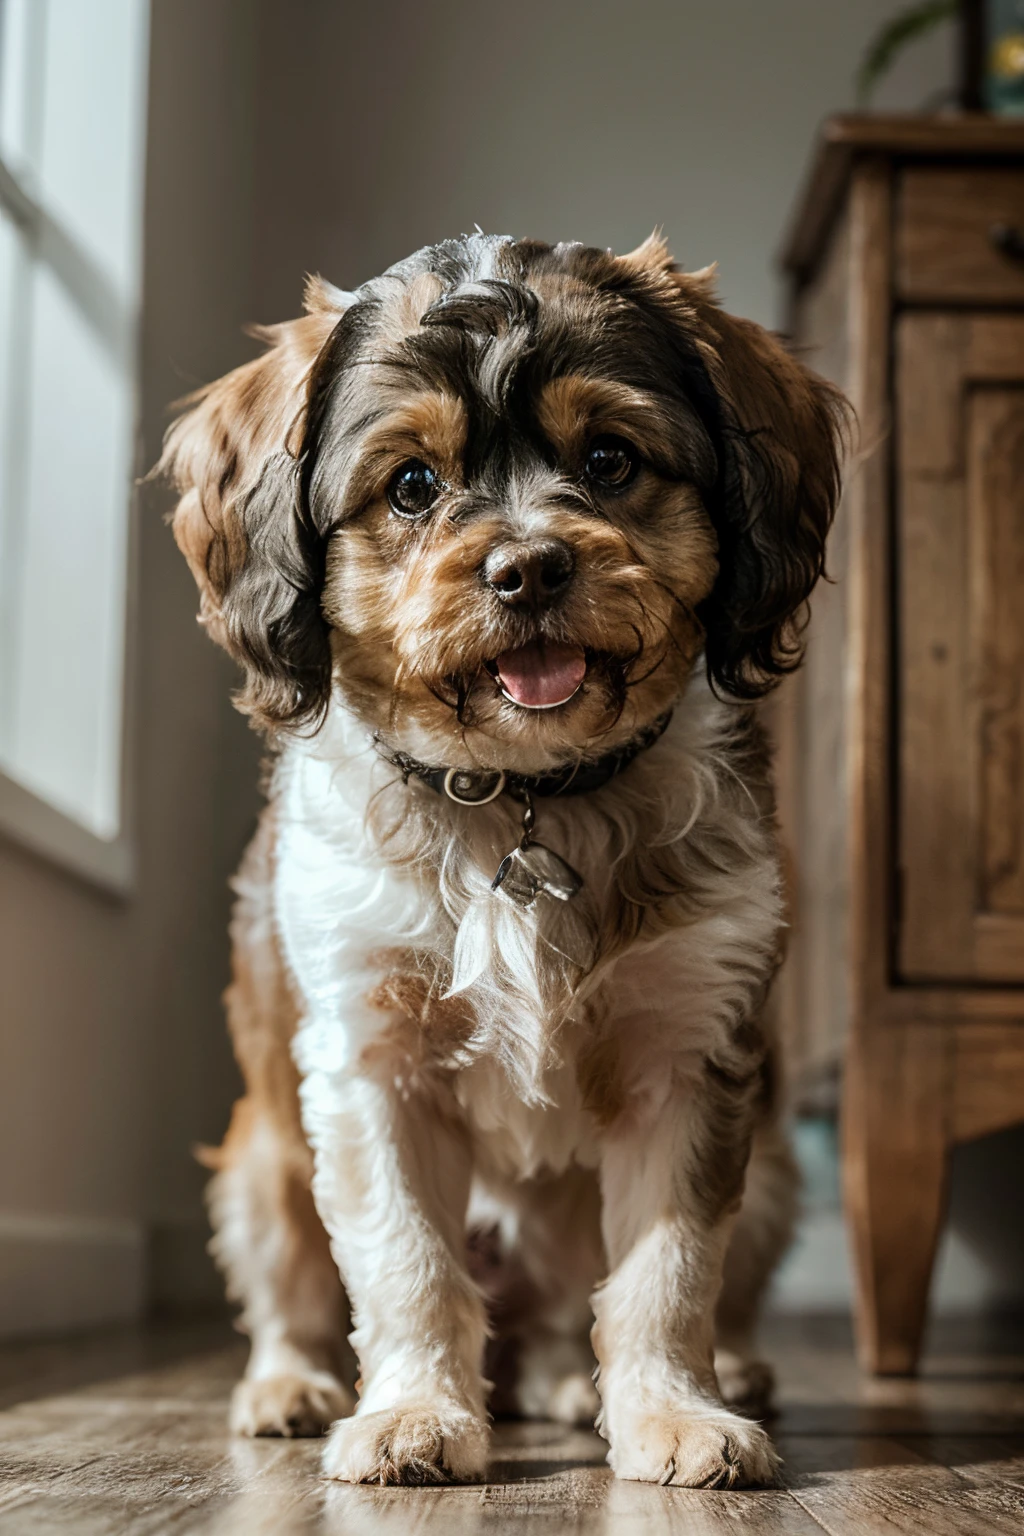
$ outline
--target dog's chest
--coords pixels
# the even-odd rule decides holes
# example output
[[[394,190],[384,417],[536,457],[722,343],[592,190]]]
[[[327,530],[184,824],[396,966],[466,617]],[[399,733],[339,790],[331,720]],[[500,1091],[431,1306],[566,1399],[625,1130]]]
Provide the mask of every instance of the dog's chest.
[[[363,828],[366,805],[343,805],[320,763],[302,764],[282,788],[274,910],[282,946],[301,1001],[302,1022],[297,1043],[300,1064],[331,1070],[353,1068],[386,1036],[439,1067],[475,1064],[486,1074],[484,1059],[495,1055],[505,1066],[496,1077],[515,1077],[529,1100],[547,1097],[539,1082],[549,1060],[548,995],[557,988],[563,962],[553,951],[545,964],[538,961],[536,932],[531,918],[490,892],[490,863],[464,855],[449,885],[421,859],[398,863],[383,854]],[[423,1051],[415,1049],[415,1028],[395,1029],[402,1016],[407,1026],[422,1025]],[[503,1094],[497,1084],[480,1094],[495,1107]]]
[[[284,829],[278,877],[278,918],[288,959],[304,1003],[294,1051],[303,1074],[356,1074],[387,1059],[394,1081],[411,1086],[424,1074],[440,1070],[451,1083],[473,1145],[478,1168],[514,1180],[597,1160],[593,1118],[586,1110],[579,1077],[580,1029],[553,1006],[569,996],[561,955],[538,944],[535,921],[491,893],[486,885],[461,923],[445,922],[439,894],[408,871],[389,867],[350,842],[344,849],[325,840],[307,818],[294,818]],[[469,978],[463,990],[449,992],[460,934]]]
[[[497,1058],[485,1055],[457,1074],[454,1088],[474,1144],[475,1162],[479,1170],[514,1180],[533,1177],[543,1172],[561,1172],[574,1162],[589,1166],[597,1165],[598,1150],[593,1121],[584,1107],[572,1061],[559,1064],[541,1072],[533,1097],[527,1099],[517,1090]]]
[[[496,806],[450,819],[418,811],[399,781],[388,792],[403,799],[390,840],[375,836],[371,808],[382,803],[376,777],[383,765],[364,745],[360,755],[297,755],[279,779],[279,835],[275,906],[280,938],[301,1002],[295,1053],[301,1071],[345,1078],[383,1064],[397,1083],[437,1068],[448,1074],[481,1157],[511,1177],[592,1159],[597,1130],[615,1119],[639,1075],[665,1078],[673,1060],[710,1051],[748,1014],[769,967],[780,916],[776,869],[765,830],[711,799],[719,822],[716,863],[696,868],[693,900],[682,906],[679,924],[661,917],[658,936],[634,933],[622,948],[608,941],[612,861],[607,829],[617,826],[625,846],[642,846],[636,812],[592,809],[587,800],[546,807],[540,832],[584,877],[582,893],[565,903],[546,898],[549,914],[525,912],[490,888],[496,866],[509,841],[509,817]],[[683,881],[689,878],[682,841],[676,855]],[[643,872],[633,856],[633,886]],[[738,851],[732,860],[720,855],[734,843]]]

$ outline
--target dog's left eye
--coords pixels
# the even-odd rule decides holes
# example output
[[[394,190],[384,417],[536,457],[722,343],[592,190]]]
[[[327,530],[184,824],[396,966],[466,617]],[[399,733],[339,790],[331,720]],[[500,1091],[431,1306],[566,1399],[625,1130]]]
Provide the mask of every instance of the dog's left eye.
[[[434,471],[421,460],[411,460],[400,466],[389,482],[387,494],[391,510],[399,516],[407,518],[420,518],[428,512],[439,494],[440,484]]]
[[[593,439],[588,449],[585,466],[585,472],[588,478],[609,489],[621,489],[630,483],[638,471],[640,460],[639,453],[632,443],[622,437],[606,434]]]

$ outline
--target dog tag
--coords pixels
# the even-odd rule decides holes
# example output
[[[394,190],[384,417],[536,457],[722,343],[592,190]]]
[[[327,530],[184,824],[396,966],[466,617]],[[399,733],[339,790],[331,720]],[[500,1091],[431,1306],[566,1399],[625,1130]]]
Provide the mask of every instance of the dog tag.
[[[523,909],[530,909],[539,895],[546,894],[564,902],[574,897],[582,887],[583,881],[580,875],[556,853],[543,845],[531,842],[516,848],[503,859],[492,882],[492,889],[499,891]]]

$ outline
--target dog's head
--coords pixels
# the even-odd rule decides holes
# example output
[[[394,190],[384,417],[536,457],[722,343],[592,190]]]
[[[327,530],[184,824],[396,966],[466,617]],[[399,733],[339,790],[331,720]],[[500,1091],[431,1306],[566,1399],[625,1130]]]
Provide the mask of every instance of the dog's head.
[[[400,747],[433,761],[542,771],[579,753],[602,753],[665,713],[703,653],[712,681],[731,695],[755,699],[798,663],[805,601],[823,568],[825,539],[836,504],[844,410],[841,397],[756,325],[729,317],[714,303],[707,274],[681,275],[656,237],[625,258],[583,247],[474,236],[423,250],[350,296],[312,282],[304,318],[267,331],[268,353],[203,391],[169,434],[161,465],[181,491],[173,529],[201,589],[202,620],[247,670],[241,705],[270,730],[314,724],[324,717],[333,690]]]

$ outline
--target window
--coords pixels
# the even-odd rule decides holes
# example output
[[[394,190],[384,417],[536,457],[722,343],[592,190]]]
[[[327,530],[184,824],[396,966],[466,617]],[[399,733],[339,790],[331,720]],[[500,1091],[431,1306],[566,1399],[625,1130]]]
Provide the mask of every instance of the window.
[[[137,330],[140,303],[148,0],[0,0],[0,821],[6,831],[110,886],[124,887],[130,875],[123,784],[124,693],[130,514],[136,463]]]

